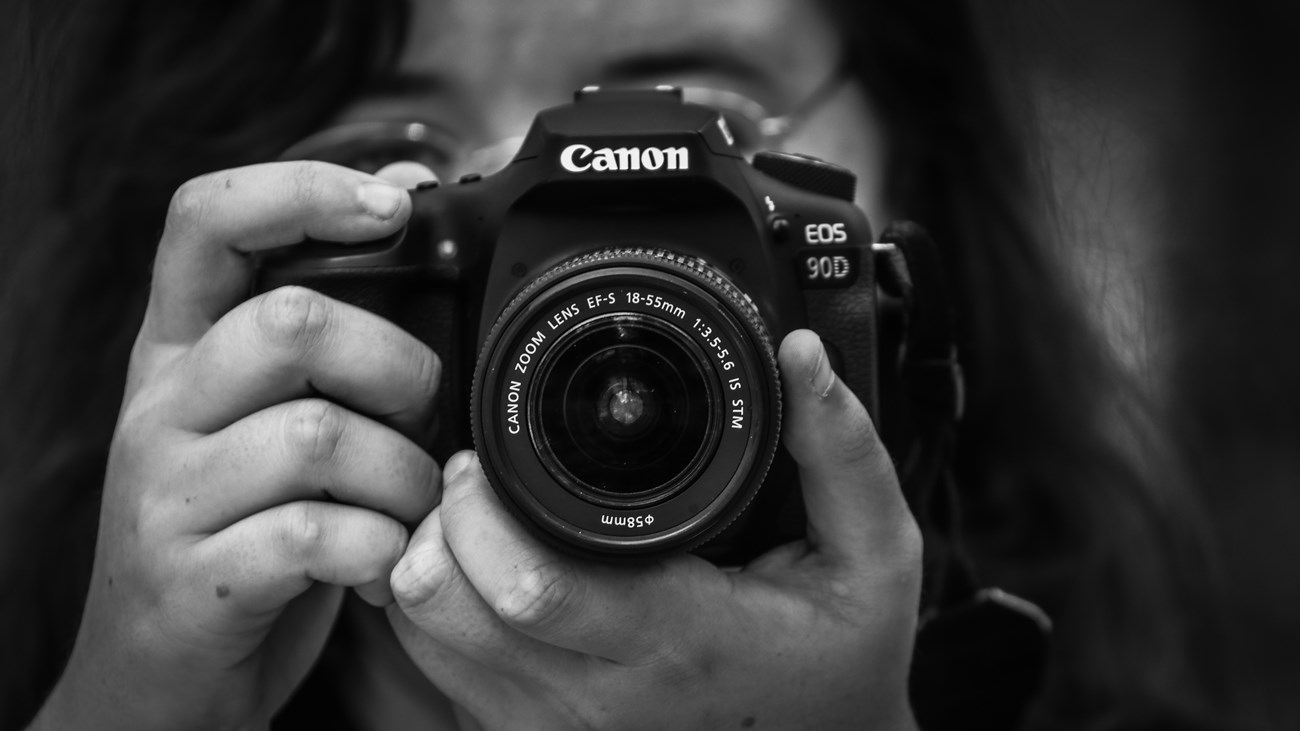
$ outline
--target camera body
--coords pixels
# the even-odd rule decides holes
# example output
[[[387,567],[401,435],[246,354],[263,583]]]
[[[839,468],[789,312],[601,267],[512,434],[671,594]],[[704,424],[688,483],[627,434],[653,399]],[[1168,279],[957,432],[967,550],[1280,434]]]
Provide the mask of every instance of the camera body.
[[[511,164],[492,176],[466,175],[457,184],[425,184],[413,191],[414,213],[403,232],[378,242],[307,242],[260,255],[256,292],[296,283],[366,308],[395,322],[433,348],[444,364],[433,454],[441,460],[457,449],[476,448],[493,488],[515,516],[551,544],[592,557],[651,557],[689,549],[717,562],[738,562],[802,534],[804,522],[793,463],[780,447],[781,388],[774,349],[789,331],[807,327],[820,333],[836,371],[875,416],[877,397],[876,284],[869,223],[853,201],[854,177],[840,167],[798,155],[759,152],[751,165],[735,148],[722,117],[711,108],[684,103],[675,87],[650,90],[583,90],[571,104],[540,111]]]

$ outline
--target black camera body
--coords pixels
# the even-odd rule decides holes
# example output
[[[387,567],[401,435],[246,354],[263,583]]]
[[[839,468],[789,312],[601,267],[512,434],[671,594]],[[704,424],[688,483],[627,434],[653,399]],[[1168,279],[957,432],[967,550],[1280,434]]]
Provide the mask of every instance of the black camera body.
[[[511,512],[551,544],[592,557],[651,557],[689,549],[717,562],[737,562],[803,533],[803,519],[793,464],[780,446],[781,392],[774,351],[787,332],[807,327],[820,333],[838,374],[875,415],[877,374],[876,287],[869,223],[853,204],[854,178],[848,171],[819,160],[781,153],[759,153],[750,164],[734,147],[722,116],[710,108],[684,103],[674,87],[650,90],[578,91],[574,103],[539,112],[514,161],[492,176],[467,175],[451,185],[425,184],[413,192],[414,214],[405,231],[382,241],[345,244],[310,242],[266,253],[258,260],[257,292],[296,283],[380,313],[433,347],[444,363],[434,455],[442,460],[455,449],[475,447],[494,489]]]

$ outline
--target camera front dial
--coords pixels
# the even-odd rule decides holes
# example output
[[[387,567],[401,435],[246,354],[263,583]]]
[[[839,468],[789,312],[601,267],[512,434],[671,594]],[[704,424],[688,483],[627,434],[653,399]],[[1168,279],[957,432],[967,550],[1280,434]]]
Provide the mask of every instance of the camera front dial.
[[[500,314],[486,340],[476,369],[471,406],[475,443],[491,483],[510,511],[550,542],[577,551],[612,556],[647,556],[692,548],[720,532],[745,508],[761,484],[779,441],[780,393],[774,346],[753,302],[707,262],[660,249],[622,248],[587,253],[555,266],[527,286]]]

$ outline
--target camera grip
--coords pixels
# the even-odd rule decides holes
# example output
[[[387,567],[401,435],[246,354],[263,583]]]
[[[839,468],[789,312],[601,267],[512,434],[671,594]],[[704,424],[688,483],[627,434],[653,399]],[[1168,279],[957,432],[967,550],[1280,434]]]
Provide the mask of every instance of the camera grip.
[[[443,366],[435,407],[437,429],[432,444],[421,445],[441,462],[453,453],[472,444],[467,420],[470,376],[460,365],[471,361],[475,354],[464,352],[462,303],[451,285],[433,286],[427,267],[412,265],[377,268],[337,268],[325,269],[268,267],[260,269],[254,287],[254,294],[289,285],[306,287],[337,300],[360,307],[391,321],[414,336],[437,354]]]
[[[850,287],[833,289],[806,289],[803,293],[808,326],[821,337],[835,371],[856,395],[875,420],[879,418],[877,383],[878,379],[878,350],[877,339],[871,335],[875,332],[875,278],[872,274],[873,262],[869,252],[859,250],[854,253],[861,259],[853,266],[862,273]]]

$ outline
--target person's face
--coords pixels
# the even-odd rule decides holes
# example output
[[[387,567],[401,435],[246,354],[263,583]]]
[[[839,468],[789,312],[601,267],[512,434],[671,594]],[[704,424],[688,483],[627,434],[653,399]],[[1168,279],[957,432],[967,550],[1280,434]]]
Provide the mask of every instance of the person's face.
[[[337,121],[420,121],[446,133],[454,160],[440,173],[445,179],[491,166],[485,156],[467,157],[467,153],[524,134],[536,111],[571,100],[573,91],[587,85],[649,85],[667,83],[739,92],[779,116],[798,108],[836,76],[844,52],[842,40],[816,3],[804,0],[546,0],[423,0],[415,3],[397,82],[354,103]],[[863,92],[850,82],[838,84],[781,145],[782,149],[814,155],[854,170],[859,177],[858,200],[877,230],[887,222],[880,189],[882,140]],[[507,142],[492,156],[497,164],[506,162],[513,146]]]

